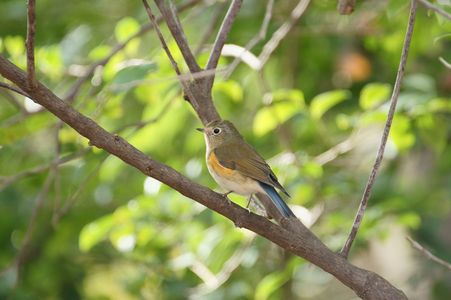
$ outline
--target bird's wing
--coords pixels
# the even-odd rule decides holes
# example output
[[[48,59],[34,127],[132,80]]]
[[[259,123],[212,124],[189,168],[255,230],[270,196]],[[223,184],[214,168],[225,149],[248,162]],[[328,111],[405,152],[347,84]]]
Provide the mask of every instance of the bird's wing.
[[[244,142],[244,143],[227,144],[226,146],[217,147],[213,151],[220,164],[227,168],[239,171],[241,174],[275,187],[279,189],[288,196],[288,194],[279,182],[277,178],[269,166],[265,161],[251,146]]]

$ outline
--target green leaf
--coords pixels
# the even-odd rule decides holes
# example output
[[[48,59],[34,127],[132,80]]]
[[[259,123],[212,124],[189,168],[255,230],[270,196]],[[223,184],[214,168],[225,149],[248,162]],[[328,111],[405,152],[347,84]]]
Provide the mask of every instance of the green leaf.
[[[410,120],[404,115],[397,114],[394,118],[391,130],[390,137],[399,151],[404,151],[410,148],[414,145],[416,139],[414,134],[412,133]]]
[[[255,293],[255,299],[258,300],[265,300],[269,298],[271,294],[272,294],[278,289],[286,283],[289,277],[284,273],[276,272],[278,273],[272,273],[264,277],[259,283],[256,288]]]
[[[223,93],[233,101],[238,102],[242,101],[243,97],[243,90],[241,86],[238,82],[230,80],[226,81],[220,81],[214,84],[214,92],[221,92]]]
[[[16,58],[17,57],[22,56],[25,52],[25,43],[24,39],[20,36],[9,36],[4,39],[4,44],[5,48],[11,56]]]
[[[323,115],[325,113],[333,107],[338,104],[351,97],[351,93],[347,90],[335,90],[320,94],[314,97],[311,102],[310,107],[310,112],[313,118],[320,119]]]
[[[431,114],[426,114],[417,118],[416,123],[419,130],[420,137],[426,142],[426,144],[433,148],[436,153],[441,153],[445,148],[447,144],[448,128],[447,124],[446,119],[442,118],[439,116],[435,116]]]
[[[310,162],[307,162],[303,165],[302,170],[303,174],[312,178],[317,179],[322,177],[323,173],[323,169],[321,165],[313,161],[308,161]]]
[[[258,136],[262,136],[288,120],[296,114],[303,110],[305,106],[303,93],[299,90],[280,90],[273,93],[273,101],[272,105],[263,107],[258,111],[254,119],[253,128],[254,133]]]
[[[122,19],[117,23],[117,24],[114,31],[116,39],[120,42],[123,42],[138,31],[140,27],[139,23],[133,18],[131,17],[126,17]]]
[[[365,85],[360,94],[359,104],[364,110],[368,110],[373,109],[388,99],[391,91],[391,87],[389,84],[379,83],[372,83]]]
[[[421,222],[421,219],[419,215],[415,213],[411,212],[406,212],[408,213],[401,214],[398,219],[398,222],[412,229],[416,229],[420,226]]]
[[[96,245],[100,242],[106,240],[108,237],[108,235],[114,224],[112,215],[108,215],[89,224],[84,227],[81,232],[79,238],[79,247],[82,252],[86,252]]]
[[[421,91],[419,92],[430,93],[435,93],[435,80],[431,76],[424,74],[413,74],[406,76],[403,81],[403,87],[407,89]]]
[[[29,136],[45,128],[55,121],[51,118],[50,118],[48,113],[38,113],[30,116],[22,122],[17,123],[13,125],[6,127],[0,127],[0,144],[9,144],[17,141],[21,139]]]
[[[156,63],[151,62],[148,62],[137,65],[129,66],[122,69],[115,75],[112,81],[111,89],[114,91],[125,91],[133,87],[133,82],[142,80],[151,72],[157,70],[157,66]]]

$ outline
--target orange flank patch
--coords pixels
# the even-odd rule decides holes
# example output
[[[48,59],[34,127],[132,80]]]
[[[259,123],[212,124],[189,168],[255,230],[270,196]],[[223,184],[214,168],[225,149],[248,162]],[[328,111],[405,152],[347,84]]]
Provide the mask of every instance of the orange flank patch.
[[[217,159],[217,158],[213,151],[212,150],[208,158],[208,163],[209,165],[213,170],[215,172],[220,176],[225,177],[232,177],[235,171],[231,169],[225,167],[221,165]]]

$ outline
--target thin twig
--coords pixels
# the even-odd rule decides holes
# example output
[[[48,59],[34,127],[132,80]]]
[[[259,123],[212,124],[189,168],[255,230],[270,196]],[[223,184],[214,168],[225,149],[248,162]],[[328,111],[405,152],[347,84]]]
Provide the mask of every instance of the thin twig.
[[[202,50],[204,45],[207,41],[212,35],[215,29],[218,25],[221,19],[220,20],[220,16],[223,12],[226,4],[225,2],[218,6],[211,18],[211,20],[212,20],[202,36],[197,47],[194,52],[194,56],[198,56]]]
[[[69,90],[64,98],[67,101],[72,102],[75,98],[80,90],[83,84],[93,75],[95,71],[98,67],[106,65],[110,61],[112,57],[127,46],[130,42],[136,38],[141,36],[149,31],[154,28],[152,23],[148,23],[143,25],[142,25],[140,29],[134,34],[129,37],[124,41],[116,45],[107,56],[90,65],[84,75],[79,78]],[[180,5],[177,10],[181,12],[192,7],[202,0],[190,0],[185,3]],[[161,16],[155,21],[159,24],[164,20]]]
[[[348,15],[352,13],[354,11],[355,5],[356,0],[338,0],[337,9],[341,15]]]
[[[447,68],[451,70],[451,63],[447,62],[443,57],[439,57],[439,61]]]
[[[432,10],[436,12],[449,20],[451,20],[451,14],[440,8],[436,6],[425,0],[415,0],[427,8]]]
[[[16,273],[15,284],[17,284],[20,278],[21,272],[21,268],[24,263],[26,259],[34,230],[35,230],[37,218],[40,212],[46,198],[47,198],[52,182],[53,182],[55,173],[52,170],[48,175],[43,186],[41,190],[36,198],[35,203],[29,223],[20,249],[16,257],[15,261]]]
[[[4,90],[0,90],[0,92],[8,102],[18,110],[22,115],[27,113],[26,109],[25,108],[22,104],[15,96],[16,95],[10,92],[11,91]]]
[[[355,139],[356,135],[354,134],[349,137],[343,141],[332,147],[326,151],[316,156],[313,160],[320,165],[324,165],[333,160],[337,158],[338,156],[348,152],[353,149],[353,148],[356,143],[355,144]]]
[[[114,131],[113,132],[117,134],[122,131],[123,131],[128,128],[134,127],[135,130],[138,130],[150,124],[156,123],[157,122],[166,114],[170,107],[173,101],[177,97],[172,97],[170,100],[165,103],[163,107],[158,114],[154,117],[147,120],[143,120],[123,125]]]
[[[397,102],[404,73],[414,27],[417,8],[416,0],[412,0],[411,3],[410,13],[399,66],[390,102],[390,106],[379,148],[377,154],[376,159],[364,191],[351,231],[341,251],[341,255],[347,258],[353,242],[356,236],[364,215],[372,189],[374,183],[381,163],[383,158],[385,148],[389,134],[396,108]]]
[[[30,87],[36,87],[35,66],[34,47],[35,37],[36,25],[35,4],[35,0],[28,0],[27,13],[27,34],[26,43],[27,65],[27,77],[28,83]]]
[[[169,29],[177,44],[183,56],[188,67],[191,72],[197,72],[201,70],[201,69],[197,63],[193,54],[189,46],[183,29],[181,26],[176,13],[174,10],[168,10],[164,4],[164,0],[155,0],[156,4],[167,24]],[[145,10],[150,10],[150,8],[148,9]]]
[[[261,62],[260,69],[262,69],[275,49],[277,48],[283,38],[284,38],[297,22],[304,12],[311,0],[300,0],[296,6],[293,10],[288,21],[283,24],[277,30],[272,36],[270,40],[266,43],[260,55],[259,54],[259,59]]]
[[[224,19],[215,41],[213,48],[211,51],[205,70],[209,70],[214,69],[217,67],[221,53],[223,47],[236,17],[240,9],[242,4],[242,0],[233,0],[230,6]],[[214,81],[214,74],[209,78],[207,80],[207,86],[210,90]]]
[[[406,237],[408,241],[412,244],[413,248],[414,248],[424,255],[427,258],[446,268],[451,271],[451,264],[448,262],[440,258],[439,258],[433,254],[416,241],[414,240],[410,237]]]
[[[98,173],[101,167],[106,160],[110,155],[108,152],[99,162],[92,172],[85,177],[82,182],[78,184],[77,190],[65,201],[63,206],[59,209],[54,211],[53,213],[51,222],[54,228],[59,223],[62,217],[66,215],[77,202],[82,192],[86,190],[86,186],[93,181],[94,176]]]
[[[10,90],[23,96],[30,98],[30,97],[26,92],[19,88],[15,86],[2,82],[0,82],[0,88],[2,88]]]
[[[189,86],[185,80],[180,77],[182,74],[177,64],[168,47],[162,34],[156,21],[155,17],[152,12],[151,9],[146,0],[141,0],[145,8],[149,18],[152,23],[157,34],[161,44],[169,59],[177,75],[179,75],[179,81],[181,84],[185,93],[187,94],[189,99],[195,108],[199,107],[198,106],[196,99],[191,91]]]
[[[0,190],[16,181],[29,176],[41,173],[49,169],[53,166],[58,166],[66,163],[83,156],[90,151],[91,147],[88,147],[69,155],[63,157],[59,157],[59,158],[49,163],[44,164],[22,172],[11,176],[4,176],[0,177]]]
[[[274,0],[268,0],[265,15],[262,24],[259,31],[248,43],[242,51],[227,68],[226,73],[224,76],[226,80],[239,64],[244,54],[249,51],[257,44],[266,37],[267,31],[270,21],[272,17],[272,13],[274,2]]]

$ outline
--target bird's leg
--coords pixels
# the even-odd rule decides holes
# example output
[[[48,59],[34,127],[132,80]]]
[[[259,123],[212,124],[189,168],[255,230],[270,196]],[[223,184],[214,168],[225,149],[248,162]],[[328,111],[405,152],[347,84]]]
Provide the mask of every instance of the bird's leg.
[[[250,213],[250,208],[249,207],[253,197],[253,194],[251,194],[248,199],[248,203],[247,203],[246,207],[249,213]]]
[[[229,194],[233,192],[232,191],[228,191],[228,192],[222,194],[222,196],[226,198],[229,204],[231,204],[231,201],[228,197]]]

